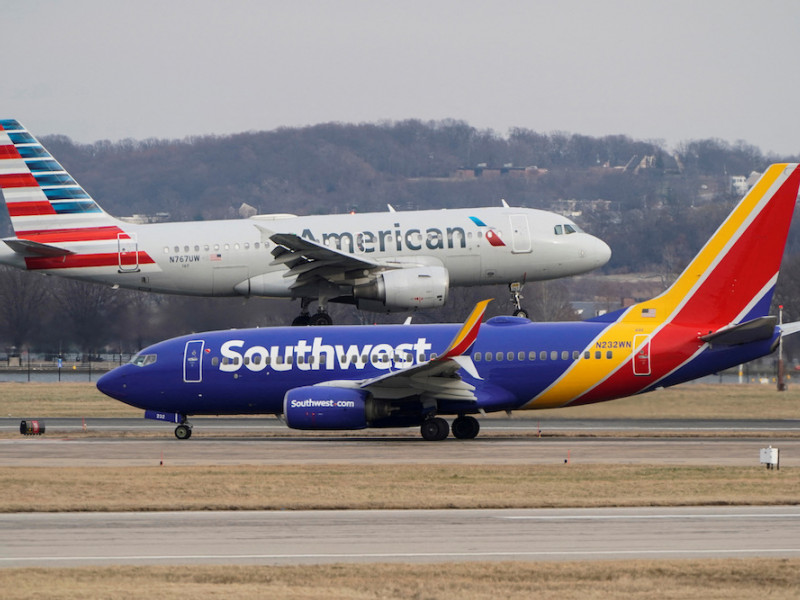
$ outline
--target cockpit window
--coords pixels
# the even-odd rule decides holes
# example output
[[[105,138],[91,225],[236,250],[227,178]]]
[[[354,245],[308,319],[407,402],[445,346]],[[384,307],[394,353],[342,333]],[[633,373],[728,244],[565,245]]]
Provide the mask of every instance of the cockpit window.
[[[157,354],[138,354],[131,359],[131,363],[137,366],[143,367],[155,363],[157,359]]]
[[[582,231],[578,226],[570,223],[565,224],[561,224],[554,226],[555,235],[567,235],[575,233]]]

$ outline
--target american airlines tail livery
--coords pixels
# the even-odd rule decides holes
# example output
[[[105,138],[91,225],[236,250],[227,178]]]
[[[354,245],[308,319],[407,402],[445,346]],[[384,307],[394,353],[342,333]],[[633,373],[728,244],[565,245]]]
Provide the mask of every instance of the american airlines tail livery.
[[[602,241],[581,231],[572,221],[554,213],[506,206],[487,208],[414,211],[296,217],[288,214],[259,215],[250,219],[146,224],[131,224],[108,215],[17,120],[0,120],[0,185],[16,236],[0,243],[0,263],[19,268],[127,288],[164,293],[206,296],[259,296],[301,299],[301,313],[294,324],[331,324],[326,305],[330,302],[354,303],[359,309],[383,312],[439,307],[445,305],[450,287],[508,283],[517,314],[527,316],[520,305],[520,289],[523,283],[586,273],[608,262],[611,249]],[[318,302],[318,312],[311,316],[308,305]]]
[[[463,325],[400,325],[333,327],[316,329],[276,328],[220,331],[190,335],[155,344],[141,351],[132,361],[102,376],[96,385],[105,394],[146,411],[145,417],[178,423],[174,434],[183,440],[191,435],[190,414],[281,414],[290,428],[311,430],[419,426],[426,441],[447,438],[452,427],[442,416],[453,415],[452,432],[456,438],[475,438],[480,423],[473,415],[497,411],[563,407],[606,401],[692,380],[772,353],[782,336],[800,330],[800,323],[782,325],[768,313],[800,184],[800,167],[796,164],[777,164],[769,168],[672,285],[658,297],[585,322],[535,323],[516,317],[496,317],[480,325],[487,301],[480,303]]]

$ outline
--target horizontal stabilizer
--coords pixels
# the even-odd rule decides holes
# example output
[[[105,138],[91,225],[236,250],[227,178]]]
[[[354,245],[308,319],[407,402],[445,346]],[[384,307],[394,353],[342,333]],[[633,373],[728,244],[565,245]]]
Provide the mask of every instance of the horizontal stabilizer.
[[[1,241],[6,243],[13,251],[27,257],[53,257],[64,256],[74,254],[74,252],[60,247],[24,239],[14,238],[6,238]]]
[[[795,321],[797,322],[785,323],[779,326],[781,331],[782,336],[786,336],[791,335],[800,331],[800,321]]]
[[[716,345],[736,345],[769,339],[773,336],[777,322],[777,317],[773,316],[764,316],[739,324],[723,328],[715,332],[699,337],[704,341]]]

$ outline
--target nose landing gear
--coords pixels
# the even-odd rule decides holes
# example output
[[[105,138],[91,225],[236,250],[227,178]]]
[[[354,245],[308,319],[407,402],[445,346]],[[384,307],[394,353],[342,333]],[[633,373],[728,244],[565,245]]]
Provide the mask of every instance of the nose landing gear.
[[[511,294],[511,303],[516,307],[512,314],[519,317],[528,318],[530,317],[526,309],[522,308],[521,303],[522,297],[522,288],[524,284],[523,282],[514,282],[509,285],[509,290]]]

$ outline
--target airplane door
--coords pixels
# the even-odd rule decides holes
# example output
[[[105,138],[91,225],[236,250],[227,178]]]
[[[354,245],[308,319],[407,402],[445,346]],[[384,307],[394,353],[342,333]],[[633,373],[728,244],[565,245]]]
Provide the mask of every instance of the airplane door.
[[[532,247],[527,215],[523,214],[514,214],[509,216],[512,235],[512,253],[528,253],[532,251]]]
[[[117,233],[118,249],[118,258],[119,272],[135,272],[139,270],[138,255],[138,244],[136,234]]]
[[[650,355],[650,341],[648,335],[634,335],[634,349],[635,353],[633,359],[633,369],[634,375],[641,376],[646,376],[651,374]]]
[[[204,345],[204,340],[191,340],[186,343],[184,358],[184,382],[202,382],[202,360]]]

